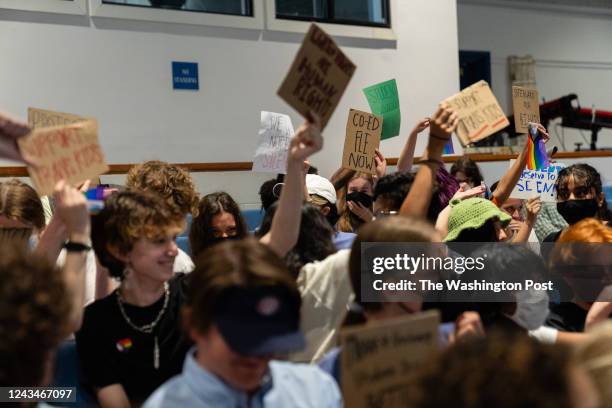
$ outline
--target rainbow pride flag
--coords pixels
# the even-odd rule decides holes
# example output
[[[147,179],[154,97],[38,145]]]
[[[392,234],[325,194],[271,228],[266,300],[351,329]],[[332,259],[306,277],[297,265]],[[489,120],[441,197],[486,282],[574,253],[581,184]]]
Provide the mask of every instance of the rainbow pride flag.
[[[550,165],[550,160],[546,151],[544,142],[538,131],[536,126],[530,126],[529,129],[527,160],[527,168],[530,170],[537,170],[549,167]]]

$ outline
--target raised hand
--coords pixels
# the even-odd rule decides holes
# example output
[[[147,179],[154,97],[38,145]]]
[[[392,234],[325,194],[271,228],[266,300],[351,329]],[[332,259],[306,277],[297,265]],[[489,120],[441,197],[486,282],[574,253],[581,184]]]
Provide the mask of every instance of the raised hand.
[[[468,189],[465,188],[465,186],[461,186],[454,195],[453,199],[465,200],[466,199],[483,195],[486,191],[486,187],[481,184],[481,185]]]
[[[386,173],[387,163],[386,159],[380,151],[379,149],[375,149],[375,153],[376,155],[375,159],[376,167],[376,176],[379,178],[383,177]]]
[[[538,123],[536,123],[530,122],[529,125],[536,125],[539,135],[541,136],[544,142],[545,143],[546,143],[550,140],[550,136],[546,128],[542,125]]]
[[[90,228],[90,219],[87,207],[85,196],[75,188],[71,187],[63,180],[56,184],[53,196],[55,203],[55,214],[65,226],[68,236],[70,240],[76,240],[84,243],[89,242]]]
[[[411,133],[411,135],[415,135],[422,132],[430,126],[430,119],[431,118],[427,117],[418,121],[413,129]]]
[[[542,207],[542,203],[540,198],[541,197],[538,196],[528,199],[526,206],[527,212],[527,216],[526,220],[531,223],[535,223],[535,221]]]
[[[442,103],[436,112],[432,117],[430,121],[430,135],[428,145],[428,150],[431,155],[440,156],[444,147],[450,138],[457,126],[459,121],[458,114],[446,103]]]

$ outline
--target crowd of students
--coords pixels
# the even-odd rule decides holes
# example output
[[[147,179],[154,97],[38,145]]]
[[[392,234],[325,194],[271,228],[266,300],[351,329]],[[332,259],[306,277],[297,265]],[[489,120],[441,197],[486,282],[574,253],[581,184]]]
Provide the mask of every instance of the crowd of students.
[[[527,162],[527,145],[499,182],[487,189],[477,163],[463,156],[447,171],[440,157],[458,122],[457,114],[444,103],[430,117],[417,122],[401,151],[396,172],[388,172],[385,157],[376,151],[376,175],[341,169],[326,180],[307,160],[324,146],[318,118],[313,114],[297,129],[289,147],[286,175],[266,181],[259,190],[265,215],[256,233],[251,237],[238,205],[226,191],[200,197],[187,170],[161,161],[144,162],[130,169],[125,186],[109,193],[100,212],[90,216],[83,193],[88,187],[58,183],[52,197],[40,197],[29,185],[14,179],[0,182],[0,361],[0,387],[52,385],[57,349],[75,340],[79,366],[77,391],[91,397],[83,405],[166,407],[342,407],[339,331],[348,326],[365,325],[435,309],[443,316],[438,335],[444,348],[408,375],[406,407],[488,407],[541,406],[594,408],[612,406],[611,326],[606,320],[612,311],[610,280],[612,229],[600,173],[588,164],[574,164],[561,170],[556,183],[557,205],[546,205],[537,198],[520,200],[509,197]],[[407,242],[437,245],[453,257],[480,256],[490,260],[487,271],[446,271],[445,278],[462,280],[549,277],[555,281],[555,291],[511,291],[502,301],[482,302],[475,293],[458,303],[425,297],[399,301],[380,291],[375,300],[362,298],[362,243]],[[0,136],[11,137],[28,129],[22,122],[0,114]],[[426,129],[430,130],[423,155],[414,163],[415,139]],[[175,239],[189,226],[190,254],[179,249]],[[546,128],[537,128],[547,141]],[[382,279],[398,279],[391,273]]]

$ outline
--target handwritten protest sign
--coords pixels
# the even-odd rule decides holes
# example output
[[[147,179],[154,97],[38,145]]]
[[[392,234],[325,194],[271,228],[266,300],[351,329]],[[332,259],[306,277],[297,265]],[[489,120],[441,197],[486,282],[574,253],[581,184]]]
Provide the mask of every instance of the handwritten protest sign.
[[[278,91],[278,95],[304,116],[311,110],[320,115],[322,128],[326,126],[341,98],[354,72],[356,67],[341,50],[330,36],[316,25],[312,24],[284,81]]]
[[[369,113],[351,109],[349,113],[346,129],[346,135],[343,154],[342,167],[372,174],[376,174],[375,149],[379,147],[381,138],[381,133],[384,126],[384,122],[382,117],[373,115]]]
[[[399,135],[401,122],[397,84],[395,79],[394,79],[365,88],[363,91],[367,99],[372,112],[376,115],[382,115],[384,120],[381,138],[383,140]]]
[[[407,387],[410,377],[422,363],[438,346],[438,328],[440,321],[439,312],[433,310],[406,318],[392,320],[347,329],[340,331],[341,357],[341,380],[345,406],[353,408],[368,408],[383,407],[388,408],[405,407]]]
[[[261,123],[259,133],[259,141],[253,162],[253,172],[278,173],[286,174],[287,160],[288,151],[291,139],[294,133],[294,129],[290,117],[286,115],[272,112],[261,111]]]
[[[36,167],[28,166],[28,171],[36,189],[40,195],[48,195],[53,192],[55,184],[62,179],[73,185],[106,172],[108,168],[98,138],[98,128],[96,120],[88,120],[65,126],[58,126],[36,129],[27,136],[19,139],[18,143],[21,150],[35,159]]]
[[[86,120],[86,118],[76,115],[68,113],[58,112],[29,107],[28,110],[28,124],[33,128],[37,128],[57,126],[66,125],[79,122]]]
[[[463,90],[459,93],[445,100],[459,114],[459,122],[456,133],[461,143],[465,146],[485,138],[509,125],[509,121],[505,115],[486,81],[479,81]]]
[[[528,126],[530,122],[536,123],[540,123],[539,104],[539,95],[537,90],[515,86],[512,86],[512,92],[513,108],[514,114],[515,130],[519,133],[528,133]]]
[[[535,196],[540,196],[542,202],[556,202],[557,196],[555,185],[560,170],[565,167],[563,164],[555,163],[546,168],[535,170],[524,169],[516,185],[510,195],[511,198],[528,199]],[[514,160],[510,160],[511,167]]]

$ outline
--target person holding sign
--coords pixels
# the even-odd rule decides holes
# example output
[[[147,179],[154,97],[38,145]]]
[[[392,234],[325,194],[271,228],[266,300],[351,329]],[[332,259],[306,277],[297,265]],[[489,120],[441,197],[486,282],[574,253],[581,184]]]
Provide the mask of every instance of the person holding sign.
[[[533,144],[531,139],[529,139],[515,161],[512,164],[508,170],[500,180],[495,190],[492,194],[491,200],[495,205],[500,206],[509,198],[512,191],[519,180],[523,171],[527,165],[528,161],[531,156]],[[535,137],[540,138],[545,143],[551,138],[545,127],[540,124],[534,124],[537,131]],[[530,134],[529,138],[533,138],[534,136]]]
[[[11,244],[21,240],[22,246],[53,263],[61,267],[65,264],[67,253],[63,246],[70,237],[64,220],[57,213],[52,216],[49,224],[45,224],[45,216],[41,198],[31,186],[16,179],[10,179],[0,184],[0,233],[3,239],[9,239],[9,233]],[[91,303],[95,299],[97,286],[96,281],[97,275],[95,257],[90,250],[87,254],[85,300],[83,305]],[[87,188],[87,184],[80,189],[81,194]]]
[[[338,231],[350,233],[356,232],[360,226],[371,221],[373,216],[372,212],[374,183],[374,179],[370,173],[356,172],[350,179],[345,187],[338,191],[339,198],[338,203],[340,211],[340,217],[336,226]]]
[[[341,169],[335,173],[342,176],[340,181],[335,183],[338,194],[338,207],[341,215],[335,228],[340,232],[353,233],[362,225],[373,220],[374,187],[377,180],[385,175],[387,163],[385,158],[379,150],[375,148],[375,161],[376,171],[375,175],[363,172],[356,172],[350,169]],[[346,183],[343,187],[339,186]]]
[[[56,214],[64,223],[69,240],[66,244],[69,249],[62,271],[44,257],[29,252],[24,248],[3,241],[0,247],[0,274],[2,281],[0,292],[0,326],[2,333],[0,385],[4,387],[27,387],[48,386],[52,376],[53,360],[60,343],[81,326],[85,281],[84,266],[89,245],[90,223],[85,198],[75,189],[70,187],[63,180],[55,186],[53,195],[56,205]]]

